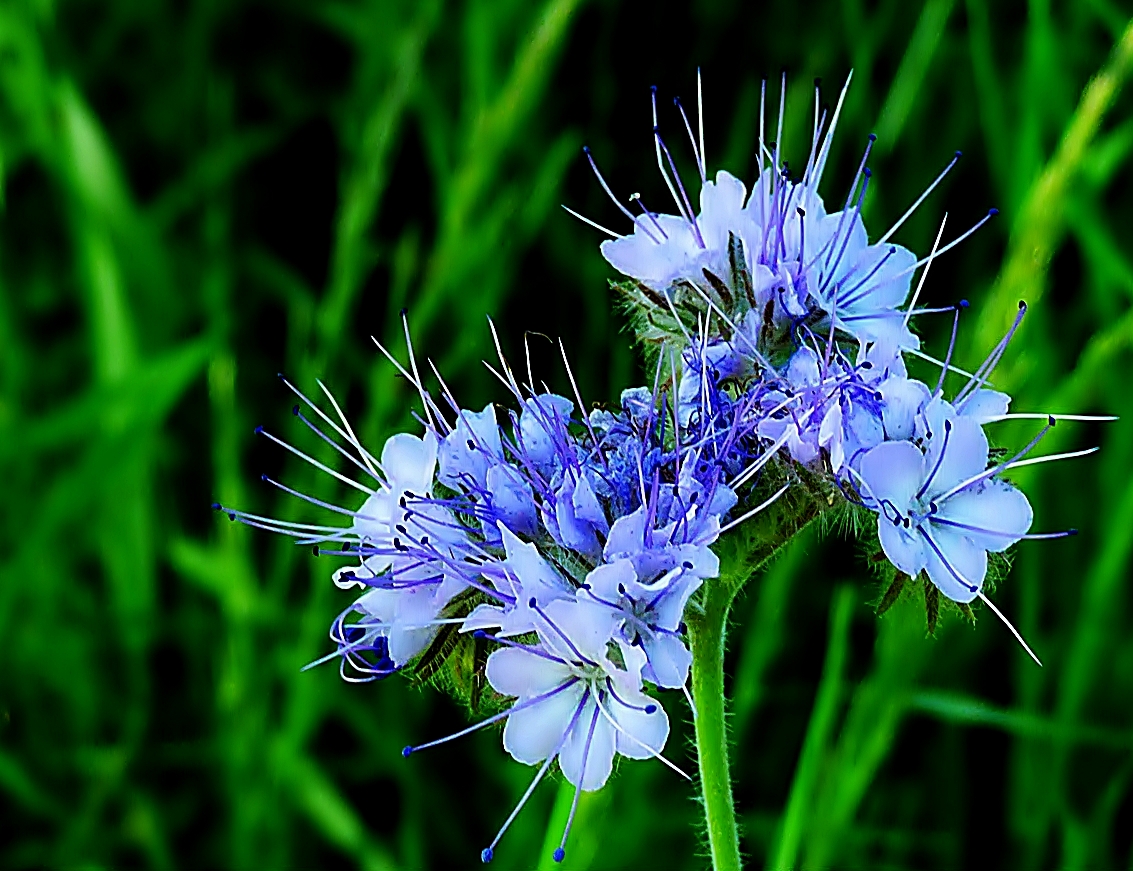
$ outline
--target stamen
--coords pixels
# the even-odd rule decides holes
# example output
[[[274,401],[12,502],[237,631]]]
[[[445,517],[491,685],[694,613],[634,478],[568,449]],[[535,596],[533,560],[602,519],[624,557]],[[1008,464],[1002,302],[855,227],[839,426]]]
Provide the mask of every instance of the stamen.
[[[537,603],[536,597],[532,596],[528,602],[528,607],[535,611],[558,636],[564,641],[575,656],[582,662],[588,665],[597,666],[598,664],[581,653],[570,638],[547,616],[545,612]]]
[[[337,452],[372,478],[380,485],[384,486],[385,482],[369,464],[365,464],[335,441],[320,429],[308,418],[303,414],[299,405],[294,405],[292,411],[293,415],[300,419],[308,428]]]
[[[819,158],[817,162],[813,180],[812,187],[817,190],[821,182],[833,138],[848,89],[854,72],[851,70],[847,77],[842,89],[825,136]]]
[[[706,245],[696,220],[695,211],[692,206],[672,156],[660,135],[659,129],[655,127],[654,134],[660,148],[663,152],[675,179],[686,209],[688,218],[698,245],[701,249],[705,249]]]
[[[1005,414],[982,418],[984,422],[998,422],[1006,420],[1027,419],[1041,419],[1046,420],[1053,419],[1058,421],[1095,422],[1107,422],[1119,420],[1119,416],[1107,415],[1085,415],[1038,413],[1009,413]]]
[[[667,240],[668,236],[658,221],[655,213],[648,209],[643,202],[640,193],[636,192],[630,196],[629,201],[638,205],[642,210],[643,214],[651,220],[656,230],[661,234],[662,238]]]
[[[915,499],[921,499],[930,486],[941,466],[947,451],[951,431],[953,426],[951,420],[944,420],[944,433],[941,447],[935,463],[932,469],[918,490],[915,495]],[[949,494],[938,497],[942,502]]]
[[[955,308],[954,319],[949,343],[945,358],[933,395],[938,396],[942,395],[943,387],[946,375],[949,370],[958,332],[958,323],[961,310],[965,309],[969,306],[967,300],[962,299]]]
[[[881,244],[885,242],[893,235],[924,201],[940,183],[956,164],[961,156],[961,151],[956,151],[952,159],[934,180],[908,209],[886,233],[880,238],[876,244]]]
[[[567,822],[558,848],[554,851],[553,858],[555,862],[562,862],[565,857],[565,844],[573,824],[585,776],[585,772],[592,741],[599,716],[599,709],[596,708],[589,730],[583,752],[582,764],[578,782],[572,802]],[[595,693],[595,702],[597,698]]]
[[[587,700],[588,693],[584,693],[557,747],[547,758],[489,846],[481,852],[481,861],[486,864],[490,862],[494,854],[494,850],[511,824],[518,815],[562,749],[568,737],[574,728]]]
[[[685,772],[665,757],[654,748],[645,743],[623,728],[603,705],[596,693],[594,698],[597,709],[617,732],[623,735],[636,744],[649,752],[652,758],[656,759],[683,777],[691,782],[692,778]]]
[[[279,377],[287,388],[293,392],[299,399],[309,407],[342,438],[350,443],[358,450],[361,457],[368,465],[380,469],[380,465],[375,457],[371,454],[356,440],[352,440],[350,436],[339,427],[337,423],[328,416],[287,378],[280,372]]]
[[[375,459],[371,465],[371,455],[363,447],[360,440],[354,432],[347,418],[333,394],[320,379],[316,379],[316,383],[325,395],[338,416],[347,434],[347,441],[356,449],[369,468],[371,474],[376,477],[375,468],[378,464]]]
[[[551,690],[525,700],[478,723],[450,735],[419,745],[407,745],[402,751],[402,755],[407,758],[413,753],[440,745],[470,734],[507,717],[514,712],[524,709],[554,696],[579,682],[579,678],[572,677],[563,683]]]
[[[698,121],[700,168],[700,172],[702,180],[706,178],[706,157],[704,127],[704,118],[701,69],[698,66],[697,73],[697,91]]]
[[[679,97],[674,97],[674,104],[678,109],[682,117],[693,151],[702,184],[706,181],[706,175],[704,163],[695,138],[692,131],[691,126]],[[701,136],[703,136],[703,127],[701,118]],[[699,80],[698,82],[698,102],[699,100]]]
[[[956,396],[953,404],[964,403],[968,396],[985,384],[1004,353],[1010,341],[1020,325],[1027,311],[1026,301],[1019,300],[1018,310],[1011,326],[976,371],[971,380]]]
[[[364,493],[368,496],[372,495],[372,490],[343,475],[266,431],[261,425],[255,428],[255,434],[262,435],[324,472],[344,483]]]
[[[775,149],[774,165],[778,174],[780,166],[779,157],[781,151],[783,136],[783,127],[785,112],[786,80],[786,70],[784,69],[781,74],[780,100]]]
[[[944,214],[924,270],[921,275],[912,299],[907,309],[904,317],[903,326],[907,328],[909,320],[918,300],[923,287],[926,281],[932,263],[936,255],[947,219],[949,213],[945,212]]]
[[[662,143],[659,133],[657,107],[656,101],[657,93],[657,86],[651,86],[651,96],[653,131],[657,164],[669,191],[682,217],[691,224],[695,223],[691,214],[686,212],[684,204],[681,200],[664,166],[662,159]]]
[[[407,347],[411,370],[420,396],[426,417],[431,425],[433,424],[430,408],[431,401],[423,386],[418,370],[408,325],[407,312],[403,307],[401,311],[401,317],[405,339]]]
[[[1001,611],[980,591],[976,594],[996,615],[1000,619],[1035,662],[1042,668],[1042,663],[1036,655],[1027,644],[1019,632],[1015,628]]]
[[[624,238],[621,235],[594,221],[582,215],[564,204],[560,206],[572,216],[586,224],[608,235],[614,239]],[[654,237],[650,236],[651,240]]]
[[[977,231],[993,217],[998,214],[998,209],[993,208],[973,226],[939,250],[933,256],[938,257],[951,250],[963,242]],[[929,258],[925,258],[918,261],[903,271],[888,278],[884,283],[890,283],[904,277],[927,263]]]
[[[768,507],[784,494],[789,489],[790,483],[784,485],[774,494],[764,502],[725,525],[720,527],[718,535],[721,535]]]
[[[296,490],[276,481],[265,474],[261,476],[261,480],[293,496],[333,512],[373,522],[380,522],[378,518],[362,514],[313,497]]]

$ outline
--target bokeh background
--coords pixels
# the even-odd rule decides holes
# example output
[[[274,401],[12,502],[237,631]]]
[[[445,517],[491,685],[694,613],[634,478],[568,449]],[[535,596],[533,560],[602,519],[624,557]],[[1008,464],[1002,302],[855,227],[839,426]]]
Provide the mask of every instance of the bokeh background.
[[[960,148],[961,164],[896,238],[925,253],[946,210],[952,236],[996,205],[1002,215],[932,269],[925,299],[942,305],[969,298],[956,361],[976,366],[1026,297],[1033,307],[996,378],[1022,409],[1121,414],[1116,424],[1060,424],[1044,448],[1103,447],[1091,458],[1019,472],[1041,530],[1081,528],[1075,539],[1024,543],[996,597],[1046,663],[1039,670],[985,610],[974,627],[948,616],[928,639],[922,602],[909,594],[880,620],[866,552],[851,540],[803,535],[737,603],[730,656],[737,801],[752,867],[1133,868],[1133,647],[1129,563],[1133,534],[1133,183],[1133,101],[1120,90],[1133,62],[1132,6],[1112,0],[879,0],[667,3],[638,0],[331,0],[324,2],[5,0],[0,16],[0,862],[9,868],[461,868],[473,865],[534,772],[508,759],[492,731],[403,760],[399,748],[463,727],[468,715],[441,693],[396,679],[363,687],[343,684],[332,666],[300,674],[299,667],[329,650],[326,628],[350,598],[329,583],[333,562],[212,513],[213,499],[296,521],[316,516],[258,481],[265,472],[328,498],[351,497],[252,432],[258,423],[316,450],[292,416],[280,370],[308,392],[327,382],[372,446],[411,421],[413,397],[372,346],[372,334],[400,348],[398,310],[407,306],[416,341],[470,407],[504,396],[477,361],[492,352],[485,316],[495,317],[509,352],[521,358],[526,330],[537,371],[553,387],[567,387],[551,338],[563,337],[587,400],[606,401],[643,376],[591,230],[560,211],[560,202],[620,228],[579,153],[588,142],[619,193],[666,201],[652,155],[647,87],[661,87],[664,129],[690,179],[693,167],[670,96],[695,104],[695,68],[704,68],[708,164],[751,178],[761,78],[790,73],[783,150],[796,166],[805,160],[817,75],[827,101],[855,70],[825,187],[828,203],[843,196],[868,132],[878,133],[867,221],[878,236]],[[583,801],[566,868],[704,867],[695,789],[657,764],[623,763],[607,789]],[[570,796],[552,782],[542,786],[496,853],[499,868],[549,867]],[[693,769],[687,708],[671,694],[671,758]],[[921,322],[927,344],[942,353],[951,319]],[[1012,424],[996,430],[1003,445],[1022,445],[1036,427]]]

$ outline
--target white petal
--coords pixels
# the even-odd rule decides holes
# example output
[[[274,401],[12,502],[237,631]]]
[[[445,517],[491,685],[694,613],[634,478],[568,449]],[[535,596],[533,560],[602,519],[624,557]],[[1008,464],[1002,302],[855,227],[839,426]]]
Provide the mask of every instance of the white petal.
[[[900,523],[896,524],[883,514],[879,516],[878,526],[880,543],[886,556],[895,567],[914,578],[925,567],[927,546],[918,534],[905,529]]]
[[[611,772],[615,748],[615,729],[590,700],[585,707],[581,716],[570,733],[559,755],[559,766],[566,780],[577,787],[580,783],[583,790],[592,791],[601,788],[606,782]]]
[[[389,438],[382,449],[381,466],[389,479],[392,489],[398,492],[409,491],[423,495],[431,486],[436,462],[437,448],[436,437],[428,431],[423,439],[406,433],[397,434]]]
[[[544,700],[513,711],[507,718],[503,736],[504,747],[513,758],[526,764],[536,764],[550,757],[559,745],[578,707],[584,691],[584,684],[578,683]]]
[[[873,448],[863,456],[860,466],[860,473],[866,488],[865,496],[878,502],[889,501],[902,516],[907,513],[917,491],[921,485],[923,475],[924,457],[916,446],[907,441],[884,442]],[[878,506],[872,506],[876,510],[880,510]]]
[[[1004,481],[990,480],[977,487],[967,488],[944,502],[936,516],[961,524],[966,528],[949,527],[950,531],[967,537],[987,551],[1001,552],[1017,541],[1030,529],[1033,518],[1032,510],[1025,495],[1014,487]]]
[[[486,673],[489,684],[502,695],[529,698],[548,692],[571,678],[571,671],[567,666],[526,650],[512,647],[504,647],[496,650],[487,658]]]
[[[616,752],[630,758],[645,759],[661,753],[664,748],[669,732],[669,722],[665,709],[648,696],[641,693],[628,696],[619,691],[619,698],[633,707],[627,707],[608,696],[604,705],[621,728],[616,735]],[[643,709],[651,706],[655,708],[652,713],[646,713]]]
[[[933,528],[932,537],[937,549],[927,549],[927,571],[930,579],[948,598],[965,604],[975,599],[986,575],[987,552],[968,538],[943,529],[938,526]]]

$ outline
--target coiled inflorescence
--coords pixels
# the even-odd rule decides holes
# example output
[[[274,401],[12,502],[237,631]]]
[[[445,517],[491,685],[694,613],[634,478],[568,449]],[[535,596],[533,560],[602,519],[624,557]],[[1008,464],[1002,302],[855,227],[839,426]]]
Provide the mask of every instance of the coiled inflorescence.
[[[651,692],[687,688],[691,666],[684,619],[702,585],[716,582],[721,564],[712,546],[793,489],[822,484],[823,503],[875,512],[880,548],[901,574],[921,576],[958,604],[983,596],[988,556],[1028,536],[1033,514],[1024,495],[1001,477],[1014,467],[1064,456],[1029,457],[1042,434],[1010,460],[991,462],[984,426],[1010,417],[1007,396],[993,389],[990,378],[1021,318],[950,400],[943,391],[963,303],[941,310],[916,307],[929,265],[969,233],[921,258],[888,241],[911,211],[871,244],[860,213],[869,184],[871,136],[848,194],[838,211],[828,213],[818,192],[846,89],[829,119],[817,110],[810,152],[801,176],[793,177],[760,126],[761,169],[750,196],[744,184],[723,170],[709,181],[704,147],[678,103],[701,179],[697,213],[658,128],[654,93],[654,151],[678,214],[653,213],[636,195],[623,205],[585,152],[603,188],[634,228],[603,243],[602,254],[620,273],[637,334],[652,354],[652,385],[623,391],[618,407],[586,411],[563,352],[573,398],[538,390],[531,372],[522,384],[500,350],[496,374],[512,399],[502,421],[493,404],[475,412],[461,406],[440,377],[436,396],[421,378],[406,325],[407,365],[381,349],[421,396],[421,431],[391,436],[377,457],[361,443],[329,391],[330,414],[295,388],[297,418],[351,466],[347,476],[270,434],[265,435],[362,494],[357,508],[330,504],[266,478],[270,483],[343,519],[340,526],[281,521],[218,506],[234,520],[287,535],[323,554],[351,560],[333,574],[337,585],[362,591],[332,625],[331,638],[344,678],[367,682],[405,671],[428,678],[464,645],[489,650],[481,670],[504,709],[459,733],[405,749],[405,756],[503,720],[505,750],[539,772],[481,858],[488,862],[505,831],[553,764],[575,788],[575,802],[554,859],[562,860],[579,793],[605,784],[616,756],[661,760],[670,728],[666,713]],[[941,361],[922,351],[911,318],[929,311],[953,313],[953,340]],[[908,376],[905,357],[914,354],[940,370],[934,386]],[[955,157],[911,208],[917,208],[955,162]],[[924,267],[910,301],[913,276]]]

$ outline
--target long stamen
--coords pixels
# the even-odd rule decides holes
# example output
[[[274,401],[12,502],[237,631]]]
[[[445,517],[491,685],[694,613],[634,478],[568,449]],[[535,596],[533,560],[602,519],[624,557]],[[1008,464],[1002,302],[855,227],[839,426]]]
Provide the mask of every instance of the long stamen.
[[[958,394],[954,401],[957,406],[962,405],[977,390],[984,386],[1005,352],[1008,345],[1021,324],[1028,309],[1025,301],[1020,300],[1017,312],[1012,324],[1004,335],[988,355],[970,380]]]
[[[699,151],[701,166],[700,172],[702,180],[706,178],[706,157],[704,127],[704,114],[701,69],[698,66],[697,73],[697,97],[698,115]]]
[[[659,133],[657,106],[657,86],[651,86],[651,95],[653,134],[657,164],[667,187],[682,217],[691,224],[694,223],[693,216],[686,209],[664,166],[662,158],[662,143]]]
[[[944,433],[941,447],[935,463],[932,469],[916,493],[915,498],[919,499],[923,497],[940,469],[947,452],[949,439],[952,429],[952,422],[949,420],[944,420]],[[943,496],[939,498],[942,500],[947,496]]]
[[[481,852],[481,861],[486,864],[490,862],[494,855],[494,850],[507,830],[515,819],[547,772],[550,766],[558,756],[574,728],[587,700],[587,693],[580,700],[570,721],[557,747],[547,758],[521,798],[508,817],[489,846]]]
[[[909,208],[875,244],[881,244],[885,242],[893,235],[924,201],[940,183],[956,164],[961,156],[961,151],[956,151],[953,158],[941,172]]]
[[[324,464],[266,431],[261,425],[255,428],[255,434],[262,435],[302,459],[345,484],[364,493],[368,496],[372,495],[372,490],[332,469]]]
[[[762,503],[734,520],[725,525],[720,527],[719,534],[721,535],[768,507],[784,494],[789,489],[790,483],[784,485],[774,494]]]
[[[1042,663],[1026,642],[1018,631],[998,608],[979,590],[976,595],[995,613],[1025,650],[1038,665],[1042,668]]]
[[[956,340],[958,332],[958,323],[961,310],[968,308],[968,301],[962,299],[955,308],[954,319],[949,344],[937,383],[934,390],[933,395],[938,397],[942,394],[945,377],[950,368],[950,363],[955,347]]]
[[[638,225],[638,219],[621,202],[614,194],[599,169],[588,145],[583,147],[583,151],[588,161],[591,168],[603,190],[618,209],[636,225]],[[647,227],[642,226],[643,230],[652,241],[659,243],[659,240],[652,236]]]
[[[686,213],[698,245],[701,249],[705,249],[706,245],[697,222],[694,210],[689,199],[682,180],[671,153],[661,137],[658,128],[654,128],[654,135],[666,158],[674,177],[685,207]]]
[[[691,125],[679,97],[674,97],[674,104],[678,109],[681,115],[688,135],[702,183],[706,182],[706,175],[704,163],[691,127]],[[701,136],[703,133],[703,126],[701,120]]]
[[[574,655],[583,663],[593,666],[598,665],[593,660],[587,657],[580,652],[572,640],[551,620],[542,608],[538,605],[536,597],[532,596],[528,601],[528,607],[535,611],[555,633],[563,640]]]
[[[338,435],[359,451],[359,455],[369,468],[381,470],[377,459],[364,448],[356,438],[352,438],[354,433],[345,431],[318,406],[293,384],[286,376],[279,373],[279,377],[287,388],[293,392],[300,400],[310,408]]]
[[[386,483],[369,464],[364,463],[340,445],[333,439],[325,433],[313,422],[303,414],[299,404],[292,407],[293,414],[321,439],[329,445],[337,452],[381,485]]]
[[[558,848],[554,851],[553,858],[556,863],[562,862],[565,857],[565,845],[572,827],[584,781],[587,762],[599,716],[599,709],[596,707],[584,747],[581,768],[566,825]],[[596,702],[598,695],[592,693]]]
[[[509,716],[513,713],[544,701],[564,691],[580,681],[578,677],[572,677],[563,683],[551,690],[520,702],[505,710],[455,733],[420,745],[407,745],[402,751],[403,757],[408,757],[413,753],[440,745],[470,734]]]
[[[691,782],[693,778],[665,757],[654,748],[642,741],[624,728],[618,722],[595,695],[594,699],[597,707],[600,712],[613,728],[628,739],[649,752],[651,757],[660,761],[672,770]],[[636,710],[642,710],[636,706],[624,705],[628,708]],[[645,707],[646,713],[652,713],[647,706]]]
[[[281,483],[265,475],[261,475],[261,480],[295,497],[336,513],[373,522],[380,522],[378,518],[359,513],[310,496]]]
[[[907,309],[904,317],[903,326],[907,327],[909,321],[920,295],[930,269],[936,255],[943,232],[949,214],[945,211],[928,259],[918,282],[916,289]]]
[[[414,377],[414,382],[417,387],[425,413],[430,425],[434,424],[430,408],[431,400],[424,388],[419,374],[408,323],[407,310],[403,308],[401,312],[401,319],[410,363],[410,367]]]
[[[780,163],[779,159],[782,147],[783,133],[783,126],[785,114],[786,78],[786,72],[784,69],[781,74],[780,100],[776,139],[774,155],[774,165],[778,176],[780,169]]]
[[[623,237],[619,234],[581,214],[562,203],[561,207],[572,216],[586,224],[606,234],[614,239],[619,239]]]

